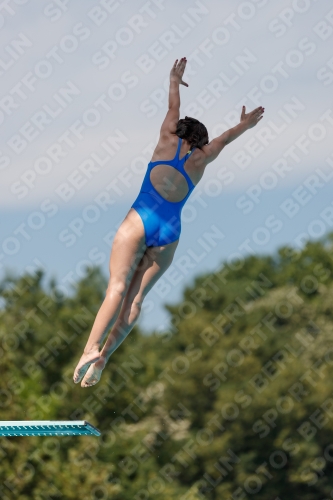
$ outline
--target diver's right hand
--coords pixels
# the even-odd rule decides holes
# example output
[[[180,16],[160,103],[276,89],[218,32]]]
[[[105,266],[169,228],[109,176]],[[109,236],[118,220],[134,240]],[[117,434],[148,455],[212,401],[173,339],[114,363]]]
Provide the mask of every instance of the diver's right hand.
[[[170,81],[173,80],[177,81],[178,84],[181,84],[187,87],[188,87],[188,84],[182,80],[183,75],[186,67],[186,63],[187,63],[186,57],[183,57],[178,63],[178,58],[175,62],[171,70],[170,75]]]

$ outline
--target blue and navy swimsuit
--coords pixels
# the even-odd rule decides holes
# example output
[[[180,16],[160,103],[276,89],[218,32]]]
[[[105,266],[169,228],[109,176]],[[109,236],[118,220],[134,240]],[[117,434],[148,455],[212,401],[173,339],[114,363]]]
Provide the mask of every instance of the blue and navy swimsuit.
[[[184,168],[184,164],[195,148],[180,159],[179,155],[182,141],[179,137],[177,151],[173,160],[160,160],[149,163],[139,194],[132,206],[138,213],[142,219],[145,231],[145,242],[147,246],[161,246],[169,244],[179,239],[181,231],[181,212],[184,205],[189,197],[195,186],[186,172]],[[153,168],[160,164],[169,165],[177,169],[185,178],[188,184],[189,189],[187,195],[180,202],[171,202],[162,197],[152,184],[150,180],[150,173]]]

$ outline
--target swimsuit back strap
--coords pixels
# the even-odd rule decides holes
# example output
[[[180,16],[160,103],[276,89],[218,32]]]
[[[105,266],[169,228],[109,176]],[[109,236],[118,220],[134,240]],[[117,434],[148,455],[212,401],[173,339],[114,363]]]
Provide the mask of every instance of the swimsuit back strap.
[[[188,152],[178,164],[178,168],[185,177],[189,186],[190,189],[192,189],[195,187],[192,181],[189,176],[185,170],[184,165],[186,160],[190,157],[195,148],[195,146],[193,149]]]

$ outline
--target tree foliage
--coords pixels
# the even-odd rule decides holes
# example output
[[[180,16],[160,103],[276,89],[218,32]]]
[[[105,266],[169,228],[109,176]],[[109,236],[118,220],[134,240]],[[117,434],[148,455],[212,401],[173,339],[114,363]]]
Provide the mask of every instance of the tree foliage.
[[[333,234],[328,234],[322,241],[310,242],[300,251],[284,246],[273,256],[249,256],[237,262],[224,263],[214,272],[196,277],[192,286],[185,287],[180,304],[164,306],[170,315],[170,330],[146,335],[136,326],[112,356],[98,385],[85,390],[72,382],[72,375],[105,292],[106,282],[99,269],[87,269],[86,275],[76,286],[71,297],[63,296],[54,278],[48,282],[40,270],[17,277],[8,275],[1,284],[0,347],[1,370],[0,387],[1,420],[84,419],[99,427],[102,437],[30,437],[0,438],[0,497],[6,500],[84,499],[145,500],[150,498],[191,500],[204,499],[313,500],[333,499],[333,381],[330,375],[333,367],[332,307],[333,289]]]

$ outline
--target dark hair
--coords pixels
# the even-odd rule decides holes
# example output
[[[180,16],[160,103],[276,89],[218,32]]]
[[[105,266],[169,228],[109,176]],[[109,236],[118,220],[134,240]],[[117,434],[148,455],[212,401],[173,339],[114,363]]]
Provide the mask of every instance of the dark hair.
[[[196,147],[200,149],[209,142],[207,129],[201,122],[196,119],[189,117],[185,116],[185,119],[180,119],[177,124],[176,132],[175,133],[179,138],[184,139],[190,143],[191,148]]]

